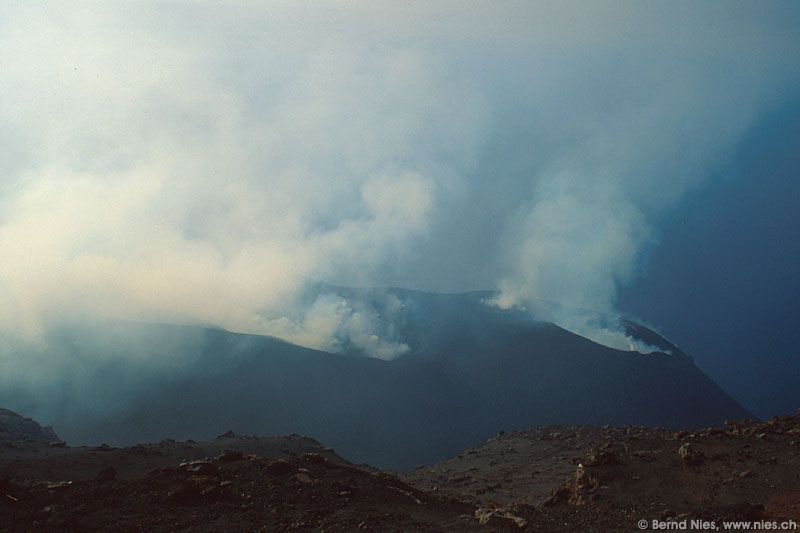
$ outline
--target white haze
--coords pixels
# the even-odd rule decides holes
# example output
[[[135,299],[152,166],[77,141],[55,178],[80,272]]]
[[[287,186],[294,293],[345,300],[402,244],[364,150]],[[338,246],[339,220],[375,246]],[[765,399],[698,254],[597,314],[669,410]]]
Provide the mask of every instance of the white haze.
[[[448,2],[403,4],[366,2],[186,3],[73,2],[41,4],[11,2],[0,6],[0,310],[0,368],[5,381],[34,375],[36,363],[12,347],[35,345],[54,324],[109,319],[211,323],[235,331],[273,335],[335,352],[351,345],[370,355],[390,359],[409,349],[393,332],[391,316],[326,293],[306,308],[299,297],[309,279],[360,285],[385,285],[400,279],[428,289],[498,287],[497,305],[533,307],[538,299],[565,304],[540,316],[613,347],[645,350],[616,330],[602,329],[569,308],[613,313],[617,290],[638,275],[645,252],[658,241],[657,222],[688,193],[723,168],[747,128],[797,86],[798,29],[782,17],[783,4],[486,3]],[[513,152],[497,144],[499,138],[514,139]]]

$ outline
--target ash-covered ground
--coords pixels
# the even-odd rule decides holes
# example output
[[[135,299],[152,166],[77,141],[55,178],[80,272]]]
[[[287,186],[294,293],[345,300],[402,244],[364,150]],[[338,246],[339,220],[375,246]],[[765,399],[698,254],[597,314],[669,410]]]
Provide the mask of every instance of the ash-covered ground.
[[[4,409],[0,414],[0,531],[286,531],[468,531],[472,530],[589,531],[634,531],[639,521],[705,519],[721,526],[724,520],[775,521],[800,520],[800,415],[773,418],[767,422],[745,421],[690,432],[638,427],[545,427],[503,434],[440,463],[397,474],[351,463],[315,440],[297,435],[263,438],[224,433],[209,442],[167,440],[125,448],[67,446],[50,430]]]

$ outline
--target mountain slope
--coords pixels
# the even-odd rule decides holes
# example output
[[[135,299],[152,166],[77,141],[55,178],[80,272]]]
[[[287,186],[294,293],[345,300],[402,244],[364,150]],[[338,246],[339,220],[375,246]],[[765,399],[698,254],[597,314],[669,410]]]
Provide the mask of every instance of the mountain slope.
[[[115,350],[148,353],[169,347],[170,355],[188,366],[185,370],[164,374],[132,395],[130,405],[116,416],[49,420],[67,441],[124,444],[170,437],[208,439],[227,429],[250,434],[306,433],[329,444],[351,461],[401,469],[436,461],[486,440],[497,432],[538,425],[626,424],[688,428],[719,424],[725,419],[747,418],[751,415],[700,371],[684,353],[645,328],[641,329],[673,353],[640,354],[606,348],[551,324],[536,322],[522,313],[497,310],[483,303],[486,293],[439,295],[393,289],[386,291],[339,290],[341,298],[380,299],[389,295],[402,304],[395,317],[398,337],[409,344],[409,353],[390,361],[350,355],[337,355],[296,346],[273,338],[235,334],[220,330],[173,326],[115,325],[103,329],[103,345],[91,345],[99,335],[65,331],[59,341],[73,351],[84,353],[117,343]],[[125,383],[130,373],[123,366],[107,369],[106,375]]]

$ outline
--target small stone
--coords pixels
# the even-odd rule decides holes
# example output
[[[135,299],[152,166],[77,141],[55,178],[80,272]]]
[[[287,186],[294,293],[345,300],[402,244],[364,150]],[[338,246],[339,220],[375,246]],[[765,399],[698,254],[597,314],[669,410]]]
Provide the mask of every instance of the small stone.
[[[311,478],[307,473],[303,472],[299,472],[293,476],[293,479],[303,484],[312,484],[313,482]]]
[[[270,463],[266,466],[266,470],[268,474],[275,475],[287,475],[295,470],[295,468],[292,464],[287,461],[283,459],[279,459]]]
[[[191,473],[205,475],[214,474],[218,472],[218,468],[209,461],[207,460],[195,460],[193,461],[185,462],[180,464],[179,468]]]
[[[704,458],[703,454],[696,449],[692,444],[688,443],[684,443],[679,447],[678,453],[683,463],[687,465],[696,465],[702,463]]]
[[[221,462],[233,462],[238,461],[243,459],[243,454],[241,451],[231,450],[226,449],[218,456],[217,460]]]

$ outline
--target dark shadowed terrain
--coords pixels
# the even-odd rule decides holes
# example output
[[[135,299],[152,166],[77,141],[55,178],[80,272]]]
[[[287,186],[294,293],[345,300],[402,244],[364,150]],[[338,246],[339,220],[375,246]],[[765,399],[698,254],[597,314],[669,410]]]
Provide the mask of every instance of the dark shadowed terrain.
[[[724,427],[682,433],[638,427],[548,427],[498,435],[487,442],[437,464],[398,475],[347,462],[312,439],[298,436],[266,438],[238,436],[230,432],[204,443],[167,441],[124,448],[69,448],[37,424],[4,410],[0,419],[0,531],[225,531],[236,530],[359,531],[633,531],[639,521],[701,519],[721,524],[724,520],[800,522],[800,416],[778,417],[766,422],[730,422]]]
[[[652,330],[629,321],[619,322],[633,338],[658,348],[652,353],[613,350],[518,311],[503,311],[484,303],[491,293],[443,295],[401,290],[357,290],[328,287],[324,290],[379,314],[392,311],[393,336],[408,344],[407,352],[391,361],[365,357],[354,344],[337,354],[300,347],[274,338],[239,334],[207,327],[114,323],[62,328],[50,334],[48,346],[74,363],[71,385],[40,399],[16,390],[4,393],[18,404],[49,406],[51,429],[4,409],[0,416],[0,530],[72,531],[299,530],[329,531],[630,530],[637,520],[695,516],[709,519],[795,517],[800,486],[800,418],[788,417],[763,422],[723,423],[752,416],[703,373],[684,352]],[[105,409],[86,412],[69,401],[84,394],[109,401]]]
[[[91,361],[96,374],[88,376],[81,390],[68,389],[46,419],[70,443],[129,445],[165,438],[208,440],[225,427],[243,434],[269,435],[299,433],[316,437],[355,462],[364,462],[383,468],[405,469],[442,460],[499,432],[545,425],[630,424],[688,430],[752,415],[715,384],[680,349],[645,327],[626,322],[629,332],[664,351],[647,354],[609,349],[550,323],[534,321],[528,313],[500,310],[485,303],[491,292],[444,295],[404,290],[354,290],[328,287],[339,297],[368,303],[380,315],[389,297],[398,309],[392,317],[397,337],[408,344],[409,352],[389,362],[353,353],[333,354],[296,346],[273,338],[196,327],[135,324],[110,324],[61,330],[49,343],[73,355],[77,369]],[[86,394],[86,389],[104,391],[105,396],[121,404],[118,410],[91,416],[74,413],[72,398]],[[140,360],[170,361],[174,365],[148,378],[134,363]],[[18,390],[0,399],[26,408]],[[37,412],[37,398],[32,398],[27,412]]]

